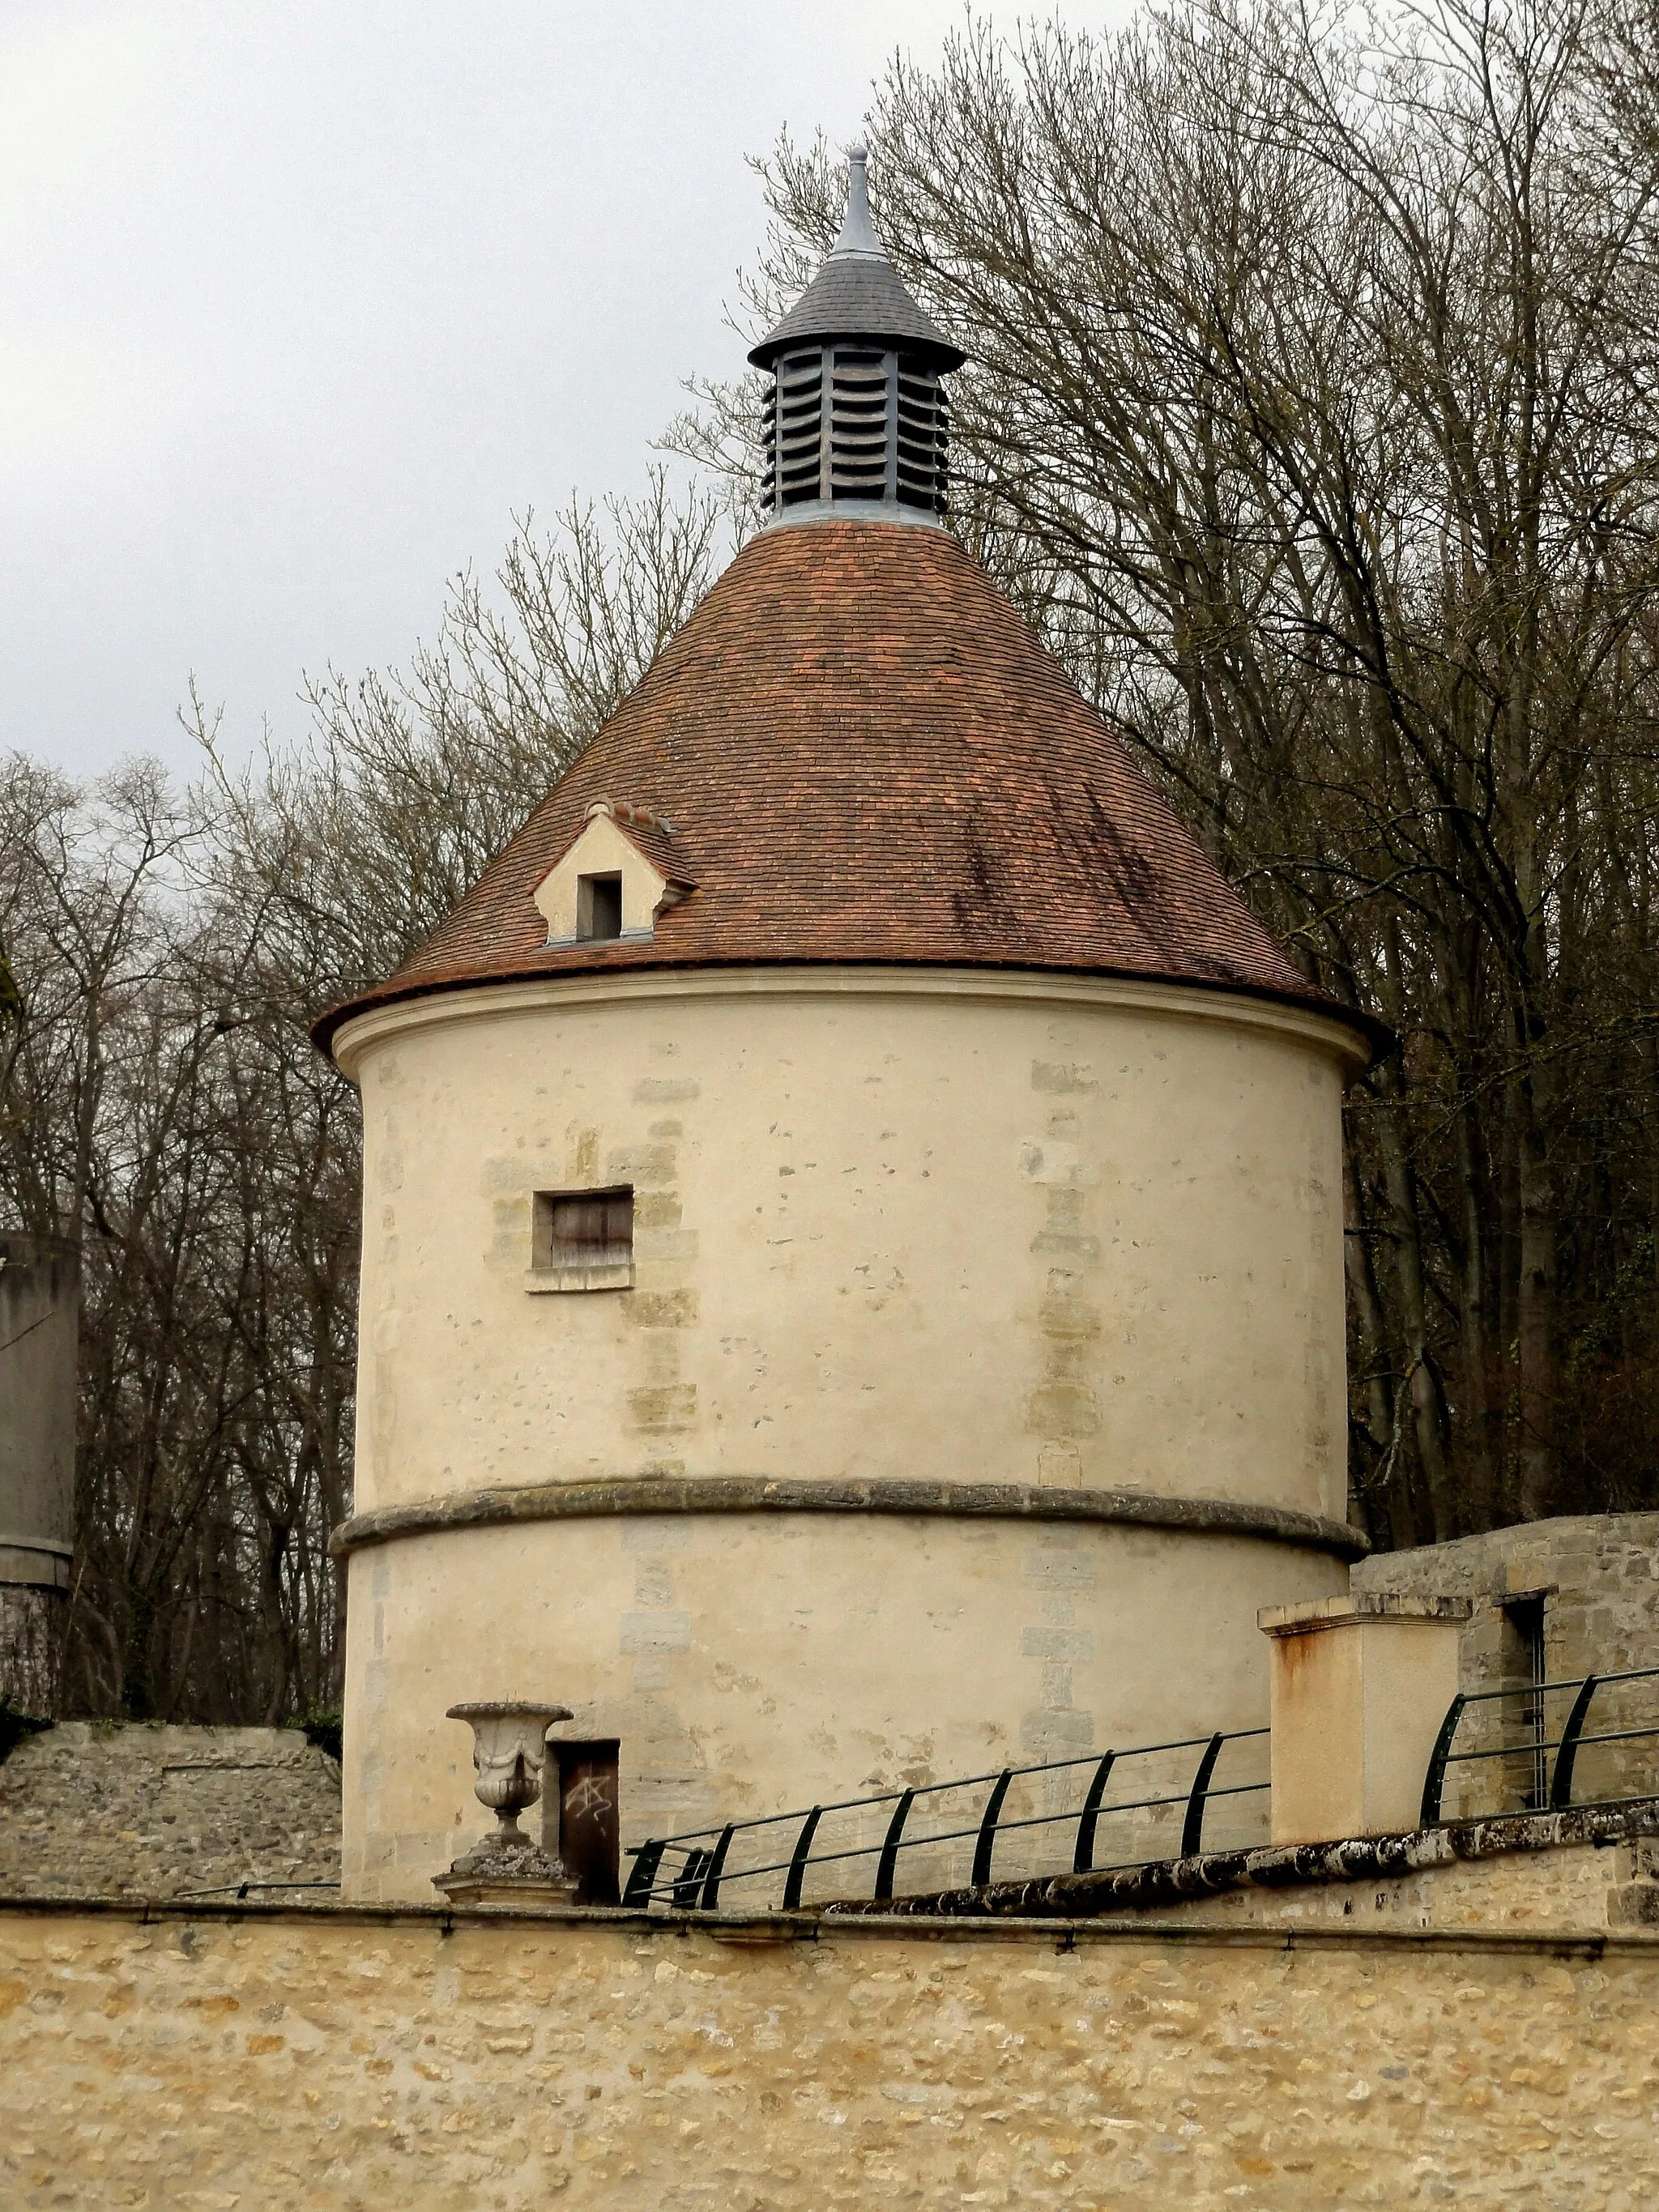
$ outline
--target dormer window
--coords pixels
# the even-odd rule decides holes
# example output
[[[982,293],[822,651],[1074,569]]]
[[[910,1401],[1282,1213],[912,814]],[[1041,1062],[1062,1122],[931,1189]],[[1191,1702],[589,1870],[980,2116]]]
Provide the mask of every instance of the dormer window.
[[[577,882],[577,936],[580,940],[618,939],[623,932],[623,878],[620,872],[579,876]]]
[[[535,888],[532,900],[547,923],[547,944],[556,946],[650,939],[659,916],[686,897],[694,887],[671,824],[642,805],[601,799],[589,805],[582,828]]]

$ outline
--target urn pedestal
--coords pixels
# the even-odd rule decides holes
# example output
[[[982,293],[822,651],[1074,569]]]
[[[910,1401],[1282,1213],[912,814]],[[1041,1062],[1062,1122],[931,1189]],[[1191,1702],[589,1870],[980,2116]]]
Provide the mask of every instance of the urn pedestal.
[[[548,1727],[572,1717],[567,1706],[532,1702],[473,1702],[449,1707],[447,1718],[467,1721],[474,1734],[475,1796],[496,1815],[496,1826],[434,1882],[454,1904],[501,1909],[571,1903],[577,1886],[559,1859],[549,1856],[520,1826],[518,1815],[540,1799]]]

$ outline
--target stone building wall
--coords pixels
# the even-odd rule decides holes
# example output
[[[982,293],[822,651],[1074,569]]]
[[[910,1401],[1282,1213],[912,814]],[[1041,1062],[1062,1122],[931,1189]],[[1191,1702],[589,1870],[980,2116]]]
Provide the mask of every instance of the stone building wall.
[[[250,1881],[262,1883],[336,1883],[339,1874],[340,1786],[338,1766],[295,1730],[79,1723],[62,1725],[22,1741],[0,1768],[0,1893],[15,1896],[169,1897]]]
[[[1360,1046],[1346,1024],[1251,997],[1134,981],[980,969],[810,965],[560,977],[422,998],[360,1013],[335,1038],[337,1057],[362,1090],[365,1194],[356,1500],[359,1514],[489,1488],[676,1475],[840,1482],[891,1480],[1129,1490],[1258,1503],[1340,1517],[1346,1501],[1340,1097]],[[534,1266],[535,1193],[632,1190],[631,1290],[548,1296]]]
[[[1532,1592],[1544,1592],[1547,1650],[1553,1677],[1659,1664],[1659,1513],[1561,1517],[1525,1523],[1441,1544],[1374,1555],[1352,1568],[1355,1590],[1467,1597],[1476,1605],[1463,1644],[1467,1688],[1496,1686],[1505,1667],[1503,1602]]]
[[[1467,1693],[1522,1685],[1529,1678],[1525,1633],[1528,1600],[1540,1605],[1545,1668],[1552,1682],[1659,1666],[1659,1513],[1564,1517],[1526,1523],[1435,1546],[1373,1556],[1353,1565],[1351,1585],[1357,1591],[1468,1598],[1474,1607],[1462,1643],[1462,1686]],[[1653,1789],[1659,1769],[1659,1740],[1589,1746],[1580,1755],[1574,1784],[1577,1802]],[[1659,1723],[1659,1680],[1609,1686],[1597,1693],[1586,1730],[1607,1732]],[[1445,1806],[1451,1814],[1485,1809],[1500,1781],[1516,1804],[1525,1786],[1525,1755],[1452,1776]],[[1526,1740],[1522,1698],[1473,1711],[1462,1737],[1462,1747]],[[1544,1706],[1546,1735],[1559,1735],[1573,1693],[1548,1692]]]
[[[54,1713],[64,1604],[70,1577],[76,1425],[80,1254],[74,1242],[0,1229],[0,1696],[15,1710],[42,1717]]]
[[[378,2204],[437,2212],[530,2212],[551,2203],[613,2212],[871,2212],[880,2206],[1066,2208],[1066,2212],[1328,2212],[1332,2204],[1636,2211],[1659,2194],[1659,1936],[1531,1927],[1254,1929],[1209,1914],[1179,1926],[848,1923],[793,1941],[764,1921],[694,1929],[599,1915],[516,1923],[406,1911],[223,1909],[192,1917],[21,1905],[0,1909],[0,2200],[9,2207],[214,2208],[214,2212],[337,2212]]]

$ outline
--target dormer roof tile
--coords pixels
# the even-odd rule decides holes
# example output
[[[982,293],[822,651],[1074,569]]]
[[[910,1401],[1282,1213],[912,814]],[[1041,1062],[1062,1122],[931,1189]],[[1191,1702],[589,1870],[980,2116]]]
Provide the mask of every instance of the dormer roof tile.
[[[669,882],[689,889],[696,886],[684,839],[675,836],[669,823],[648,811],[625,802],[599,801],[619,833]],[[549,857],[548,868],[555,867],[580,840],[597,807],[592,800],[562,845]]]

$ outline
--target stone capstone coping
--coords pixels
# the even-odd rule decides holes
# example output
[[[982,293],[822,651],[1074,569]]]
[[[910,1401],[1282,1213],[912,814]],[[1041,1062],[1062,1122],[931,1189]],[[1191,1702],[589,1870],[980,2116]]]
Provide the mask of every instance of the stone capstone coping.
[[[1216,1950],[1502,1953],[1597,1961],[1610,1954],[1659,1954],[1659,1934],[1638,1926],[1589,1930],[1582,1928],[1255,1923],[1018,1915],[950,1918],[872,1909],[830,1917],[813,1909],[793,1913],[656,1913],[575,1905],[476,1906],[248,1900],[227,1895],[155,1899],[104,1894],[35,1897],[0,1888],[0,1921],[98,1919],[135,1926],[276,1923],[293,1927],[329,1925],[381,1929],[425,1925],[443,1939],[462,1928],[521,1943],[526,1931],[606,1932],[637,1938],[709,1941],[718,1945],[758,1951],[848,1940],[1033,1944],[1062,1953],[1096,1944]]]
[[[1369,1540],[1353,1527],[1318,1515],[1234,1500],[1172,1498],[1126,1490],[1081,1489],[895,1480],[836,1482],[741,1476],[629,1477],[481,1489],[375,1509],[349,1519],[334,1531],[330,1549],[339,1559],[368,1546],[454,1528],[628,1515],[744,1513],[763,1511],[991,1517],[1112,1523],[1267,1540],[1327,1552],[1350,1561],[1367,1555]]]
[[[1111,1871],[1049,1877],[873,1902],[838,1900],[821,1908],[826,1917],[851,1917],[869,1914],[935,1918],[976,1918],[1006,1914],[1021,1918],[1079,1918],[1170,1905],[1252,1886],[1269,1889],[1389,1878],[1498,1855],[1587,1844],[1601,1846],[1659,1833],[1659,1797],[1620,1805],[1502,1816],[1393,1835],[1197,1855]]]
[[[1414,1624],[1467,1621],[1474,1610],[1471,1602],[1464,1598],[1364,1591],[1259,1609],[1256,1621],[1263,1634],[1277,1638],[1352,1626],[1371,1620],[1388,1620]]]

